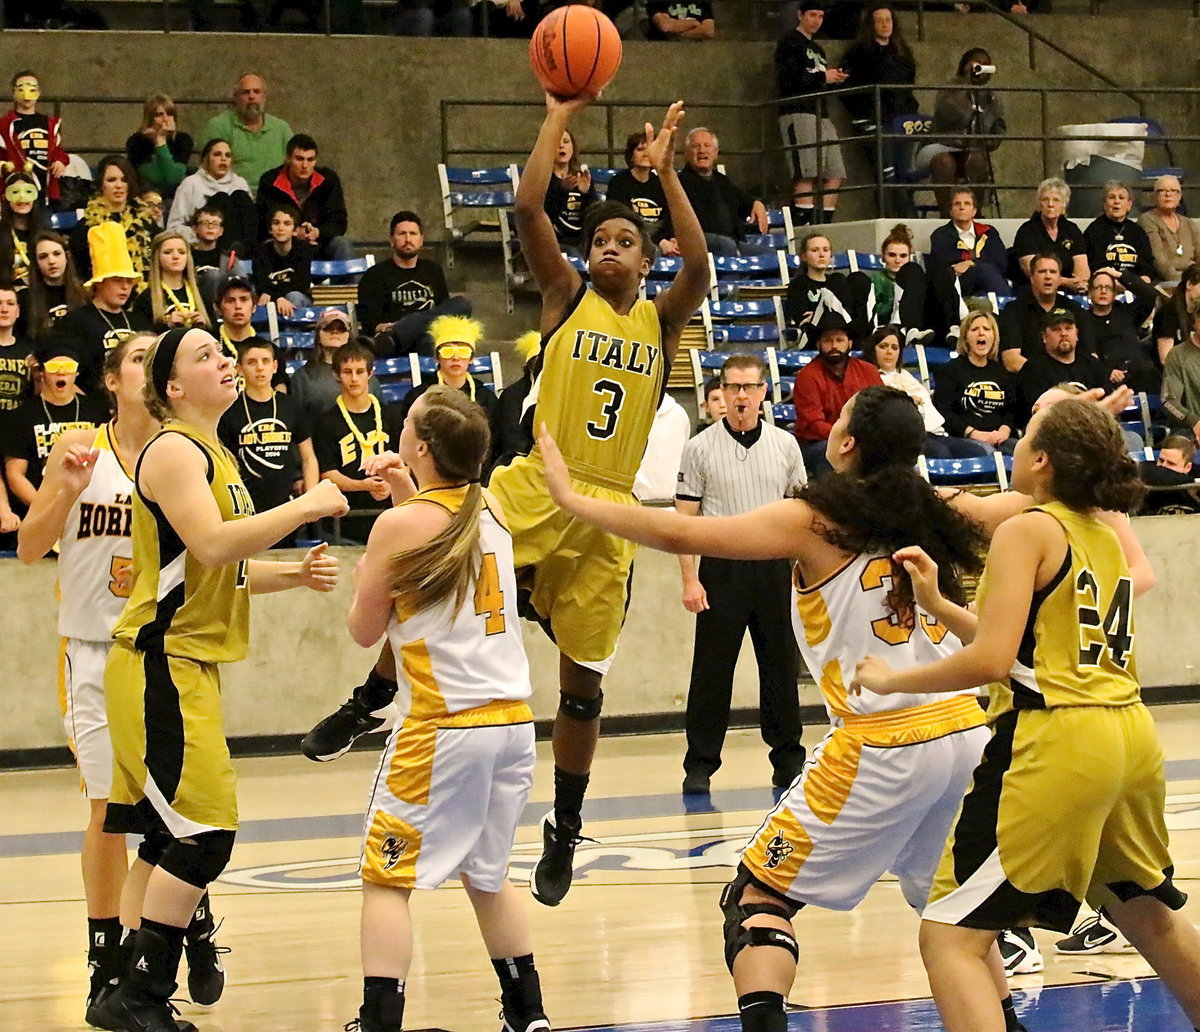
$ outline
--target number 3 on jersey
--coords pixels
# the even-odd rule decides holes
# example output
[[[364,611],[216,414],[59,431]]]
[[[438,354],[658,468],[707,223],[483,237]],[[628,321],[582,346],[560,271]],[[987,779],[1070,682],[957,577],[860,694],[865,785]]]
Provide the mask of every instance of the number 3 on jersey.
[[[486,616],[485,633],[488,637],[505,631],[504,594],[500,586],[500,580],[495,553],[487,553],[482,556],[482,562],[474,596],[475,612],[477,616]]]
[[[871,622],[872,631],[879,640],[889,645],[905,644],[910,640],[915,628],[904,625],[894,613],[886,617],[881,617]],[[860,577],[860,587],[864,592],[879,589],[891,583],[893,572],[893,563],[888,557],[877,557],[867,564]],[[949,629],[921,612],[920,628],[933,644],[940,644],[947,634]]]
[[[593,393],[607,398],[601,409],[602,422],[590,421],[585,425],[589,436],[597,440],[606,440],[612,437],[615,433],[621,407],[625,397],[625,388],[619,383],[609,379],[600,379],[593,386]]]

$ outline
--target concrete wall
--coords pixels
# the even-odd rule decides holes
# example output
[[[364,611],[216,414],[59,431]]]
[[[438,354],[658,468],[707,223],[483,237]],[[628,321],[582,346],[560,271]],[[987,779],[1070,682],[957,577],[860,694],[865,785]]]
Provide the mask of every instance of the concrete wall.
[[[291,35],[28,32],[0,32],[0,60],[6,68],[38,68],[47,97],[141,97],[158,90],[179,98],[208,98],[208,103],[182,107],[179,124],[196,137],[242,70],[253,69],[266,76],[270,91],[269,110],[319,139],[323,159],[340,170],[350,202],[352,235],[361,240],[383,240],[389,216],[399,207],[412,207],[427,215],[431,239],[441,236],[435,164],[441,151],[441,100],[525,101],[523,110],[478,107],[458,117],[449,130],[449,145],[459,149],[510,148],[487,161],[524,158],[540,119],[540,94],[529,68],[525,41]],[[706,123],[720,129],[730,172],[751,185],[760,182],[762,147],[776,145],[773,110],[732,112],[716,105],[768,103],[774,97],[773,42],[720,42],[712,45],[656,44],[630,40],[621,72],[605,96],[624,105],[614,113],[614,135],[618,142],[680,95],[689,102],[688,126]],[[1039,17],[1031,23],[1128,84],[1193,85],[1197,28],[1191,18],[1165,13],[1148,22],[1114,18]],[[924,42],[914,44],[922,83],[943,83],[951,77],[959,54],[972,44],[985,43],[1000,68],[997,85],[1093,86],[1094,80],[1041,46],[1035,48],[1032,70],[1026,35],[996,18],[930,15]],[[117,149],[136,127],[140,106],[74,102],[64,104],[66,144],[75,148]],[[1064,94],[1047,98],[1047,124],[1094,121],[1133,110],[1132,101]],[[1039,147],[1014,142],[1001,147],[995,158],[999,179],[1037,182],[1043,174]],[[1041,102],[1030,94],[1009,103],[1010,133],[1041,132]],[[606,132],[603,112],[592,110],[579,119],[579,136],[593,166]],[[1191,124],[1192,100],[1151,99],[1151,111],[1177,128]],[[765,182],[774,192],[787,189],[783,165],[776,155],[765,165]],[[1004,196],[1005,215],[1024,215],[1033,205],[1027,195]],[[845,201],[845,216],[867,213],[874,201],[867,195]],[[866,170],[859,154],[849,154],[852,181],[862,181]],[[1180,147],[1176,159],[1193,164],[1193,147]],[[827,46],[834,60],[845,45],[834,42]],[[906,18],[908,37],[916,38],[912,15]],[[737,158],[737,150],[754,150],[755,157]]]
[[[229,736],[300,735],[348,694],[373,663],[373,655],[353,645],[343,627],[351,589],[349,570],[358,552],[340,548],[346,576],[333,596],[291,592],[254,598],[250,658],[226,668],[222,678]],[[0,751],[61,746],[63,737],[56,701],[55,677],[56,635],[53,562],[45,561],[28,568],[12,560],[0,560],[0,741]],[[690,667],[694,621],[680,606],[678,565],[675,558],[643,548],[637,558],[629,616],[614,666],[606,682],[606,715],[677,713],[684,707]],[[1136,648],[1141,678],[1152,701],[1155,688],[1200,684],[1200,640],[1195,633],[1193,615],[1200,607],[1193,562],[1179,560],[1194,553],[1200,533],[1200,518],[1155,517],[1136,520],[1138,534],[1157,571],[1158,585],[1138,606]],[[533,710],[539,719],[552,717],[557,705],[557,653],[536,626],[524,625],[534,684]],[[753,664],[747,644],[735,681],[735,708],[755,708],[758,696]],[[802,702],[818,702],[814,689],[803,690]]]

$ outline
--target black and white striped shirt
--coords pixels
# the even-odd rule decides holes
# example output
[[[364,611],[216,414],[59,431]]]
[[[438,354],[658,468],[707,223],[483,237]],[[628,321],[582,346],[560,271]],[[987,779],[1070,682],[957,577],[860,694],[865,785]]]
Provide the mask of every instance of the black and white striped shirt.
[[[788,496],[807,481],[802,455],[795,436],[766,422],[760,422],[756,430],[743,433],[731,430],[723,418],[688,441],[683,450],[676,494],[676,499],[699,502],[701,515],[722,516],[738,515]]]

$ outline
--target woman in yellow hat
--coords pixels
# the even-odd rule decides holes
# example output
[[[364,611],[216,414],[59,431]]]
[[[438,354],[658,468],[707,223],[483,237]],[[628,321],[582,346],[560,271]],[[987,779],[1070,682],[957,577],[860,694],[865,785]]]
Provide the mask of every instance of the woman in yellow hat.
[[[139,198],[141,188],[137,175],[126,157],[110,154],[101,160],[96,175],[97,193],[86,205],[82,219],[71,235],[71,249],[81,273],[90,277],[92,273],[88,259],[87,236],[89,228],[111,221],[123,228],[128,253],[138,279],[138,288],[142,286],[149,265],[151,241],[160,229],[152,214]]]

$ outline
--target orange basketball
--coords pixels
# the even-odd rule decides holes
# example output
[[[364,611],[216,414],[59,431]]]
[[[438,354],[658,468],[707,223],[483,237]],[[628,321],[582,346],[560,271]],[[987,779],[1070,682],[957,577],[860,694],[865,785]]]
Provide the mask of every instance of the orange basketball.
[[[597,9],[583,4],[570,4],[555,9],[543,18],[534,31],[530,44],[530,59],[533,70],[546,90],[559,97],[573,97],[582,94],[596,95],[613,79],[620,65],[622,57],[622,44],[618,31],[609,18]]]

